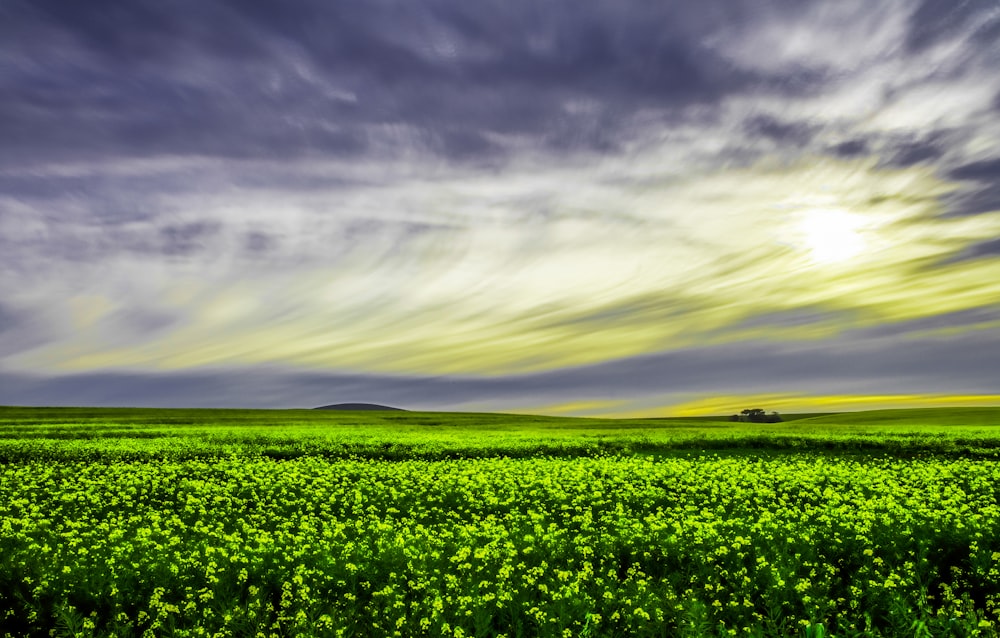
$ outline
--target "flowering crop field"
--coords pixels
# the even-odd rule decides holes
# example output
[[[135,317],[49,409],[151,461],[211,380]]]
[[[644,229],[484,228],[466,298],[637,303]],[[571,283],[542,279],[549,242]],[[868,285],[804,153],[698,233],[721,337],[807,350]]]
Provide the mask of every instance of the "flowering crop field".
[[[0,634],[12,636],[479,636],[996,636],[1000,622],[1000,409],[895,411],[832,415],[761,425],[707,421],[565,419],[508,415],[264,411],[0,408]]]

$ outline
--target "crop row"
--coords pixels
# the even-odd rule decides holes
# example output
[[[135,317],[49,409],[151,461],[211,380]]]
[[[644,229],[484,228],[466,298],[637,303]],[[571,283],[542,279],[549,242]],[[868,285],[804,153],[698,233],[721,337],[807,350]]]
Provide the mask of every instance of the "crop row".
[[[838,636],[995,635],[1000,612],[1000,470],[993,462],[956,459],[854,460],[795,454],[779,458],[647,458],[611,456],[593,458],[469,459],[460,461],[231,458],[152,462],[82,462],[14,463],[0,466],[0,623],[12,635],[203,636],[573,636],[834,635]]]

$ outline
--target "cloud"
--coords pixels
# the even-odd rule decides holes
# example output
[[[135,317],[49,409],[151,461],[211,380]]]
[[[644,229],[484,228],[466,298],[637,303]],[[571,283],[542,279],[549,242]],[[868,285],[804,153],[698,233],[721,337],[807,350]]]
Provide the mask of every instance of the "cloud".
[[[27,157],[79,157],[81,153],[138,156],[173,154],[225,157],[352,156],[382,152],[383,147],[410,146],[432,154],[459,159],[503,152],[502,136],[528,137],[548,147],[605,150],[617,134],[626,134],[637,112],[650,106],[661,109],[711,100],[754,81],[748,74],[736,72],[699,43],[699,15],[667,6],[628,10],[611,3],[593,3],[581,11],[575,3],[555,2],[540,8],[525,3],[481,4],[471,9],[450,1],[390,9],[377,3],[349,5],[304,2],[288,4],[279,13],[259,2],[165,5],[141,0],[125,6],[105,2],[82,12],[71,3],[24,4],[10,11],[20,33],[7,42],[7,54],[16,62],[1,80],[11,91],[2,113],[9,128],[8,147]],[[15,132],[33,130],[27,138]]]
[[[933,0],[922,0],[912,15],[906,43],[909,50],[914,51],[926,50],[937,46],[950,44],[960,38],[970,38],[970,51],[980,51],[979,45],[997,41],[994,36],[1000,35],[1000,18],[994,9],[983,3],[970,2],[954,5]]]
[[[237,406],[277,408],[306,407],[341,401],[370,401],[426,410],[523,410],[530,406],[548,406],[579,415],[593,410],[612,415],[669,414],[671,407],[707,397],[801,396],[800,404],[808,403],[808,397],[837,395],[854,397],[925,394],[942,395],[988,395],[995,391],[998,379],[992,354],[1000,344],[996,329],[915,340],[901,335],[847,336],[822,342],[752,343],[692,348],[534,374],[491,377],[383,375],[307,372],[271,367],[214,368],[197,371],[118,373],[95,373],[42,377],[7,372],[0,376],[0,404],[123,405],[220,407]]]
[[[43,215],[37,204],[19,202],[19,219],[32,220],[39,228],[7,244],[29,289],[9,301],[54,325],[50,345],[11,357],[7,364],[24,370],[173,369],[210,365],[280,363],[387,373],[513,373],[578,365],[690,345],[701,340],[734,340],[755,316],[816,308],[855,319],[827,322],[824,331],[975,307],[995,298],[997,281],[979,261],[928,268],[996,235],[1000,220],[987,215],[936,220],[939,196],[954,189],[922,168],[883,169],[866,160],[815,160],[797,165],[702,172],[697,179],[679,179],[648,169],[674,150],[668,147],[643,155],[569,167],[529,160],[509,165],[502,182],[480,169],[353,164],[359,179],[345,179],[328,189],[287,189],[268,184],[253,190],[217,191],[228,165],[205,169],[203,184],[148,200],[162,212],[134,219],[102,215],[100,200],[56,197]],[[861,253],[843,264],[822,265],[802,228],[809,215],[832,208],[854,211]],[[185,317],[178,330],[142,332],[117,326],[131,314]],[[79,326],[69,320],[76,299],[102,299],[110,310]],[[948,294],[956,277],[979,283],[975,291],[959,297]],[[266,252],[246,250],[250,237],[270,237]],[[62,205],[76,213],[52,216]],[[322,173],[323,164],[300,169]]]
[[[1000,217],[995,150],[1000,142],[995,12],[978,3],[818,2],[720,0],[632,5],[615,2],[340,3],[188,2],[170,5],[141,0],[128,3],[16,3],[0,8],[0,92],[0,226],[0,289],[9,321],[0,338],[0,364],[13,375],[144,374],[180,380],[191,370],[271,367],[320,375],[479,378],[549,374],[574,379],[576,369],[709,348],[687,363],[697,383],[725,383],[699,366],[745,366],[749,342],[769,350],[783,339],[803,348],[846,347],[864,331],[942,317],[972,331],[959,318],[991,305],[1000,293],[995,273]],[[852,242],[854,257],[817,244],[817,233]],[[851,227],[815,232],[815,220],[846,219]],[[774,353],[775,360],[801,373],[801,358]],[[831,359],[830,379],[849,363]],[[477,402],[502,387],[468,393]]]
[[[992,158],[973,162],[955,168],[950,171],[950,175],[953,179],[981,181],[993,181],[1000,177],[1000,158]]]
[[[278,12],[260,2],[165,5],[141,0],[124,7],[112,2],[82,13],[70,2],[11,5],[6,50],[11,63],[0,76],[9,98],[2,105],[7,166],[96,158],[211,157],[228,159],[429,157],[456,162],[482,161],[494,167],[526,151],[557,153],[627,153],[649,142],[676,142],[677,128],[693,128],[692,136],[726,138],[705,161],[753,163],[765,155],[888,153],[892,137],[962,132],[965,144],[985,144],[993,135],[986,111],[1000,89],[995,53],[982,42],[998,21],[986,8],[971,3],[943,10],[938,3],[879,2],[801,3],[724,0],[696,7],[680,2],[629,7],[613,2],[479,3],[473,7],[446,0],[390,10],[382,4],[289,3]]]
[[[949,261],[960,261],[972,259],[991,258],[995,258],[1000,257],[1000,238],[978,242],[968,246],[957,254],[952,257]]]
[[[887,158],[886,163],[891,166],[898,166],[902,167],[911,166],[922,163],[930,163],[941,158],[944,153],[945,141],[938,139],[926,139],[914,138],[899,140],[887,145]]]

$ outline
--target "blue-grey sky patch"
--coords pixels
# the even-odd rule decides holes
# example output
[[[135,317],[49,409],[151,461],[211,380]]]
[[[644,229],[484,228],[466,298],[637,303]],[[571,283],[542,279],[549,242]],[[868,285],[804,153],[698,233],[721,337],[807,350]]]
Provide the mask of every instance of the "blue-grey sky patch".
[[[951,262],[973,259],[996,259],[1000,258],[1000,238],[983,241],[966,247],[950,259]]]
[[[250,232],[245,235],[245,247],[248,252],[254,254],[264,254],[277,247],[279,239],[273,235],[260,232]]]
[[[1000,177],[1000,158],[989,158],[958,166],[950,171],[950,176],[956,179],[986,182],[991,182]]]
[[[943,154],[942,144],[932,140],[912,140],[901,142],[892,149],[888,164],[896,166],[908,166],[940,159]]]
[[[989,305],[970,309],[902,321],[887,321],[880,325],[853,329],[844,337],[849,340],[856,339],[860,342],[865,343],[876,340],[904,339],[903,343],[912,343],[926,337],[946,340],[964,332],[989,335],[1000,320],[1000,307]]]
[[[214,224],[196,222],[180,225],[167,225],[159,229],[159,235],[158,248],[167,256],[184,256],[207,248],[206,242],[210,240],[213,235],[219,231],[219,227]]]
[[[955,215],[974,215],[988,213],[995,213],[1000,207],[1000,182],[994,181],[976,180],[974,185],[968,186],[947,198],[949,213]]]
[[[810,141],[812,134],[808,123],[799,122],[795,123],[782,122],[771,116],[754,116],[746,122],[746,131],[751,136],[761,137],[781,143],[796,145],[804,145]]]
[[[838,143],[831,147],[832,152],[839,156],[852,157],[865,154],[868,150],[868,145],[866,141],[862,139],[854,139]]]

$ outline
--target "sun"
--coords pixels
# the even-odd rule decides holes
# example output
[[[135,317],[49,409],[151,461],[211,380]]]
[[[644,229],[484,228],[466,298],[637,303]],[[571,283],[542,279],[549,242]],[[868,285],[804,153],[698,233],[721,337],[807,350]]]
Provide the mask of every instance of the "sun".
[[[864,220],[861,216],[843,209],[809,209],[801,212],[801,216],[798,221],[798,238],[803,248],[807,250],[814,262],[826,264],[844,262],[864,252],[866,242],[862,231]]]

